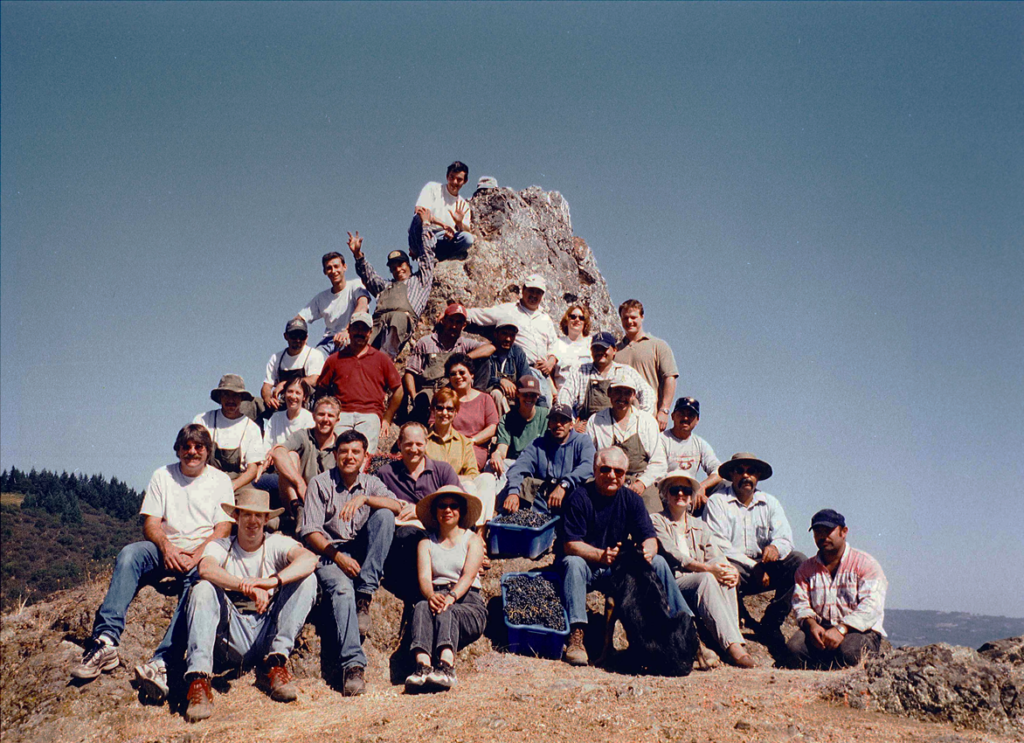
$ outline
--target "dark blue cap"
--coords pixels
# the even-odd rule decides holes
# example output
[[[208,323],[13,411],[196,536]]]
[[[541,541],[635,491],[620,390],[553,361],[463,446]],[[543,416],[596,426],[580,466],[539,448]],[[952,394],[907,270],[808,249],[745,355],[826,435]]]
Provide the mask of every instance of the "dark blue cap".
[[[822,509],[812,517],[810,531],[817,526],[826,526],[830,528],[841,527],[846,527],[846,522],[844,516],[833,509]]]
[[[591,342],[591,347],[599,346],[605,348],[614,347],[617,345],[617,341],[615,337],[612,333],[605,331],[593,335]]]
[[[674,413],[685,409],[689,409],[693,411],[698,418],[700,415],[700,406],[698,401],[692,397],[682,397],[677,400],[674,407]]]
[[[575,418],[572,407],[564,403],[556,403],[551,406],[548,414],[548,418],[550,421],[553,417],[560,416],[572,422]]]

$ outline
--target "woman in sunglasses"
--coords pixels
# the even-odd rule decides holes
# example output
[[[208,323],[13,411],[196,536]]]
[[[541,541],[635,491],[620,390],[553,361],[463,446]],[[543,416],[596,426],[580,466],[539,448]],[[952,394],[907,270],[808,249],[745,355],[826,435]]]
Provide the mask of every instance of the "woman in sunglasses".
[[[487,608],[480,594],[479,572],[484,558],[484,541],[471,529],[481,515],[482,505],[477,497],[457,486],[447,485],[420,500],[416,505],[417,516],[428,532],[428,538],[419,541],[417,552],[418,578],[422,599],[415,604],[410,629],[410,647],[415,656],[416,670],[406,678],[405,686],[408,692],[446,690],[456,685],[455,653],[482,636],[487,620]]]
[[[677,583],[688,605],[694,608],[705,629],[714,636],[729,662],[741,668],[755,668],[755,663],[746,650],[739,626],[736,586],[739,580],[738,572],[712,542],[710,531],[704,522],[693,517],[694,496],[701,484],[684,470],[674,470],[661,479],[658,484],[664,510],[651,516],[661,552],[673,569]]]
[[[581,304],[573,304],[568,307],[562,317],[559,326],[561,333],[556,350],[558,365],[555,375],[556,385],[561,386],[562,382],[572,371],[578,371],[583,364],[591,362],[591,315],[588,307]]]

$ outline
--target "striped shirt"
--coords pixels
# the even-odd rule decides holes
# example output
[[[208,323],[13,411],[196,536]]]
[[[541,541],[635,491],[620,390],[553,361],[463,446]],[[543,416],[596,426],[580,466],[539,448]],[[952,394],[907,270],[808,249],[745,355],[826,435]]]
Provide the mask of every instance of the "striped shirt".
[[[592,362],[583,364],[578,370],[570,373],[559,391],[557,401],[571,406],[578,417],[586,402],[587,392],[593,380],[611,380],[619,376],[636,385],[636,404],[642,411],[655,415],[656,395],[655,390],[645,382],[642,376],[630,366],[614,361],[605,373],[601,373]]]
[[[860,632],[872,630],[886,637],[883,626],[885,597],[888,584],[880,565],[872,556],[847,544],[834,578],[817,555],[804,562],[796,571],[793,604],[797,622],[812,617],[834,626],[841,624]]]
[[[433,283],[433,273],[436,262],[434,250],[437,241],[432,231],[425,229],[423,235],[423,255],[418,258],[419,268],[405,281],[408,300],[410,305],[417,315],[421,315],[426,306]],[[367,290],[376,297],[396,282],[383,279],[373,268],[363,254],[355,263],[355,270]]]

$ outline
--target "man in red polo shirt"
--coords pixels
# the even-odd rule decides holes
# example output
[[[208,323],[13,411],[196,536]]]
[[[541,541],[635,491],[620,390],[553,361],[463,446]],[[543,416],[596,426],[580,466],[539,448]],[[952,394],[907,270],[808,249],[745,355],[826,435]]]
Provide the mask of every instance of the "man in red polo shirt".
[[[372,454],[377,450],[379,437],[387,435],[394,416],[404,397],[399,373],[390,357],[368,344],[373,322],[372,316],[362,311],[352,314],[348,328],[350,342],[348,346],[330,356],[325,364],[316,384],[318,395],[334,395],[342,403],[336,433],[351,429],[360,431],[368,439],[368,452]],[[391,398],[384,407],[390,392]]]

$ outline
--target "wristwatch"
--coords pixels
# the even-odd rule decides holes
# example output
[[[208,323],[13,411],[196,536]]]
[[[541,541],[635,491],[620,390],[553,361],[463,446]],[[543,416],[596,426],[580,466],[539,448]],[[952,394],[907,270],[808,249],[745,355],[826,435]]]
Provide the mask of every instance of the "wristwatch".
[[[839,633],[845,637],[848,632],[848,628],[842,624],[838,624],[840,625],[835,625],[835,627]]]
[[[667,408],[660,408],[659,412],[666,413],[664,414],[669,414],[670,412],[669,408],[665,407]]]

